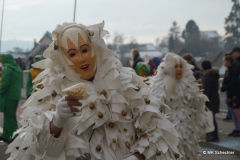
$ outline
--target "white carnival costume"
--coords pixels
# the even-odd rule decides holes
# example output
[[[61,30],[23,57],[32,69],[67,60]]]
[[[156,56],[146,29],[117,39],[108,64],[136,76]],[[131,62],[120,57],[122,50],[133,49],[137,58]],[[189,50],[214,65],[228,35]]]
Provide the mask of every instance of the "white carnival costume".
[[[89,26],[73,23],[65,23],[62,25],[58,25],[53,32],[54,42],[45,51],[43,55],[46,59],[34,64],[34,67],[44,69],[34,81],[40,81],[35,87],[35,91],[22,107],[25,108],[21,116],[21,123],[23,127],[14,133],[19,135],[8,147],[6,152],[12,154],[8,160],[78,160],[83,159],[84,155],[90,155],[92,160],[121,160],[136,152],[145,155],[146,159],[151,160],[170,160],[180,157],[177,147],[179,142],[177,131],[165,115],[158,110],[163,103],[151,95],[141,77],[137,76],[133,70],[129,68],[122,67],[120,62],[115,57],[115,53],[107,48],[102,38],[107,32],[103,30],[104,23]],[[82,79],[74,71],[70,69],[61,51],[61,35],[67,28],[75,27],[85,32],[92,43],[92,48],[97,57],[97,70],[93,81],[87,81]],[[63,95],[67,95],[61,90],[81,82],[84,84],[89,92],[90,96],[85,100],[79,100],[82,104],[79,115],[69,119],[67,123],[63,128],[59,137],[55,138],[50,132],[49,125],[52,120],[56,109],[56,105]]]
[[[150,78],[150,83],[151,91],[153,95],[159,98],[167,105],[172,109],[170,113],[170,121],[177,126],[175,126],[178,132],[180,141],[178,148],[183,157],[179,159],[190,160],[196,160],[198,155],[199,147],[198,142],[200,138],[205,132],[205,127],[207,124],[206,120],[205,101],[209,99],[201,92],[191,70],[192,66],[186,63],[184,59],[177,55],[173,53],[168,53],[164,59],[164,61],[158,67],[157,73],[155,76]],[[175,62],[182,63],[182,76],[180,79],[176,79],[175,66]],[[160,110],[164,112],[164,108]]]

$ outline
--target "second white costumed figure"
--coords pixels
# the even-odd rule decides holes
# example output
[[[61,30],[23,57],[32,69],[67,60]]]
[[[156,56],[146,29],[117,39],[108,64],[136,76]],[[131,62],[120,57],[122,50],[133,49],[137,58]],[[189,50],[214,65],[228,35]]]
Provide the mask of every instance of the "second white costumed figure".
[[[204,135],[205,131],[205,127],[207,124],[205,105],[205,103],[208,99],[200,90],[191,70],[192,66],[187,63],[184,59],[177,55],[173,53],[168,53],[164,59],[164,62],[161,63],[158,68],[157,73],[154,77],[150,78],[150,83],[151,91],[153,95],[159,98],[166,104],[171,108],[170,115],[170,120],[175,126],[178,132],[180,141],[178,148],[183,157],[180,159],[187,160],[196,160],[198,157],[199,146],[198,143],[200,136]],[[160,110],[164,113],[164,108]]]
[[[53,33],[54,41],[44,53],[45,60],[39,62],[34,65],[37,68],[46,69],[34,80],[39,82],[35,87],[35,91],[22,107],[25,108],[21,116],[21,123],[23,127],[15,133],[19,135],[8,147],[7,153],[11,153],[9,160],[124,160],[140,160],[144,159],[151,160],[169,160],[176,159],[180,156],[177,146],[179,141],[177,132],[172,123],[168,120],[166,115],[160,112],[161,101],[154,97],[149,91],[147,86],[143,83],[143,79],[137,75],[131,68],[122,67],[114,52],[106,47],[103,36],[109,32],[103,30],[104,23],[89,26],[73,23],[65,23],[57,26]],[[83,95],[81,100],[77,101],[66,95],[63,90],[79,83],[83,84],[78,90],[86,91]]]

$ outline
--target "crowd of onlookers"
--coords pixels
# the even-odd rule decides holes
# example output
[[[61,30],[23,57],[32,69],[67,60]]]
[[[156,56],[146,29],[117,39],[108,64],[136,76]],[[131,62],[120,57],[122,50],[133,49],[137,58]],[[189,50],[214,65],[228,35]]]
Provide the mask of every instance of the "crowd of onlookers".
[[[209,100],[206,104],[207,108],[212,111],[213,118],[213,122],[215,129],[212,133],[207,133],[206,138],[207,141],[219,141],[218,131],[218,127],[215,115],[219,112],[220,104],[220,99],[219,92],[226,92],[226,104],[228,107],[228,111],[227,116],[224,120],[232,119],[234,123],[234,130],[227,136],[240,137],[240,47],[234,47],[231,52],[225,54],[223,58],[223,65],[227,68],[221,85],[219,85],[219,77],[220,79],[219,71],[217,67],[212,67],[211,61],[204,60],[201,65],[201,70],[195,63],[194,58],[191,54],[187,53],[182,56],[189,64],[193,65],[193,74],[199,84],[200,89],[203,89],[203,93],[207,96]],[[140,76],[146,77],[149,76],[153,76],[158,66],[162,61],[159,57],[155,57],[151,59],[147,62],[143,60],[140,56],[139,52],[136,48],[131,51],[131,55],[133,60],[132,67],[136,72]]]
[[[131,51],[131,55],[133,62],[131,67],[134,69],[137,74],[143,77],[151,76],[154,75],[155,71],[156,71],[158,66],[161,62],[161,59],[159,57],[155,57],[151,59],[150,58],[148,62],[146,62],[141,58],[138,50],[136,49],[132,49]]]
[[[231,118],[233,120],[234,124],[234,129],[229,135],[228,133],[229,136],[240,137],[240,48],[236,46],[231,52],[226,54],[223,59],[223,63],[227,68],[223,81],[222,86],[220,89],[221,92],[226,92],[226,103],[228,107],[228,114],[226,118],[227,119]]]

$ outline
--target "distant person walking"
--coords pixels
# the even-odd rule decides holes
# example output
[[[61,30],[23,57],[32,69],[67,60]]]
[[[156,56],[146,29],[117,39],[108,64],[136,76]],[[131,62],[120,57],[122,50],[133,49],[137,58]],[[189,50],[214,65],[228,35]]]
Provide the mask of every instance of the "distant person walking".
[[[136,49],[132,49],[131,52],[132,59],[133,59],[132,67],[136,72],[136,67],[138,62],[142,62],[143,61],[140,57],[139,51]]]
[[[212,68],[212,65],[210,61],[203,61],[202,64],[203,75],[202,80],[203,93],[208,97],[209,101],[207,103],[206,101],[206,106],[212,111],[213,115],[213,119],[215,130],[207,135],[210,135],[206,137],[206,140],[209,141],[219,141],[218,130],[218,126],[216,121],[215,114],[219,112],[220,103],[219,92],[218,94],[219,87],[218,78],[219,80],[220,76],[217,68]]]
[[[32,68],[29,69],[28,77],[27,81],[26,90],[26,95],[28,99],[31,95],[33,90],[34,84],[32,81],[38,76],[38,74],[42,72],[42,69],[32,67]],[[42,60],[45,58],[41,55],[37,55],[36,57],[35,55],[35,62],[37,62]]]
[[[232,119],[234,123],[235,129],[227,136],[240,136],[240,131],[239,125],[237,120],[237,116],[234,111],[234,109],[236,109],[240,107],[240,105],[235,102],[236,98],[233,97],[236,97],[236,93],[239,92],[239,91],[236,86],[237,86],[237,82],[238,74],[237,67],[236,67],[233,65],[234,61],[232,56],[230,55],[225,55],[223,59],[223,63],[226,68],[227,66],[227,70],[224,77],[221,89],[220,88],[221,92],[227,92],[227,105],[229,110],[231,114]]]
[[[22,70],[16,63],[12,55],[10,54],[6,54],[2,55],[1,60],[4,66],[4,68],[2,72],[2,80],[0,88],[0,111],[4,113],[3,126],[3,132],[1,136],[0,135],[0,140],[4,141],[5,142],[10,143],[13,139],[12,135],[18,128],[16,116],[16,112],[19,100],[20,100],[21,96],[21,91],[23,80],[23,74]]]

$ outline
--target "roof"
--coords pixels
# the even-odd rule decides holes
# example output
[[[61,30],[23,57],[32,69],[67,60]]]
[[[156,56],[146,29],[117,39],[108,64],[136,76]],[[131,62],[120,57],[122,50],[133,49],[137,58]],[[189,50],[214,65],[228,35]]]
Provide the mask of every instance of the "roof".
[[[140,51],[140,57],[146,57],[144,56],[149,57],[153,57],[151,58],[158,57],[162,57],[163,55],[163,53],[159,51]],[[127,53],[125,53],[123,54],[125,58],[127,58],[131,57],[131,54]],[[117,58],[118,57],[121,57],[121,54],[120,53],[116,53]]]
[[[201,66],[201,63],[205,60],[209,60],[212,64],[213,67],[216,67],[221,68],[222,66],[222,59],[224,55],[224,53],[222,52],[218,53],[210,53],[208,54],[199,61],[197,61],[197,65],[200,66]]]
[[[33,57],[36,55],[40,55],[40,54],[42,55],[45,49],[49,46],[52,41],[52,36],[50,32],[48,30],[36,45],[35,45],[26,57],[26,60],[30,57],[32,56]]]
[[[7,52],[12,55],[14,59],[20,58],[25,59],[26,55],[27,57],[28,52]]]
[[[151,43],[146,43],[148,44],[140,44],[138,49],[140,50],[138,51],[156,51],[157,50],[155,46]]]
[[[219,35],[217,31],[200,31],[200,38],[203,40],[207,40],[217,38],[219,38]]]
[[[189,53],[185,48],[181,48],[179,49],[174,49],[172,52],[176,54],[177,54],[182,57],[185,53]]]
[[[194,60],[197,62],[201,61],[203,57],[194,57]]]
[[[158,51],[140,51],[140,57],[141,57],[146,60],[148,60],[155,57],[159,57],[159,58],[163,56],[163,53],[162,53]]]
[[[218,58],[217,56],[213,62],[212,62],[214,66],[216,66],[220,68],[223,64],[223,58],[225,54],[226,53],[221,52],[218,54]]]

